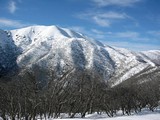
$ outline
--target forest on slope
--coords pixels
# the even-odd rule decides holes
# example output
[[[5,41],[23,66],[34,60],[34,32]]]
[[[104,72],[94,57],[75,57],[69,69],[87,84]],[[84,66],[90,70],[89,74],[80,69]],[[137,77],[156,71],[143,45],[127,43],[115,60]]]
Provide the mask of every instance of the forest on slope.
[[[74,118],[77,113],[80,113],[82,118],[87,114],[97,112],[99,113],[104,112],[110,117],[115,116],[118,111],[121,109],[124,115],[130,115],[133,111],[137,112],[141,112],[142,108],[148,107],[152,112],[158,106],[160,105],[160,83],[159,76],[153,77],[157,75],[157,71],[153,72],[147,75],[146,74],[127,80],[116,86],[112,87],[106,82],[102,80],[101,76],[90,73],[90,71],[71,70],[66,72],[63,76],[55,77],[54,71],[49,71],[47,72],[49,76],[50,80],[48,80],[46,86],[41,86],[40,81],[35,77],[35,73],[30,72],[26,71],[22,73],[17,76],[10,78],[1,78],[0,89],[0,116],[5,120],[7,120],[7,115],[13,120],[22,118],[26,120],[35,120],[37,116],[46,117],[58,118],[61,113],[66,113],[70,118]],[[142,78],[146,80],[146,81],[139,83],[138,81]],[[11,79],[6,82],[5,79]]]

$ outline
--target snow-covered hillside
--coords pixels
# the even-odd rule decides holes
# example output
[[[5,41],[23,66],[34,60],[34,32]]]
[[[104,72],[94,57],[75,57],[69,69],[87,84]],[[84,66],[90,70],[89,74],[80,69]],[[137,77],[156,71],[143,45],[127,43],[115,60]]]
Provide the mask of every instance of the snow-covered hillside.
[[[152,50],[148,51],[145,51],[141,52],[142,55],[149,59],[153,62],[158,65],[160,65],[160,51],[158,50]]]
[[[47,69],[52,69],[58,73],[61,74],[72,68],[83,70],[86,69],[99,74],[105,79],[109,79],[109,77],[114,71],[114,66],[112,61],[109,56],[108,52],[104,49],[103,45],[86,37],[79,33],[77,33],[68,29],[62,28],[60,28],[56,26],[34,26],[25,28],[22,29],[12,30],[11,33],[16,46],[21,49],[19,51],[23,53],[17,57],[17,64],[18,64],[20,68],[31,67],[35,64],[40,66],[43,68]]]
[[[11,72],[10,70],[15,68],[16,66],[16,58],[18,54],[17,48],[14,44],[14,42],[10,34],[11,33],[6,31],[0,30],[0,77],[4,75],[6,74],[4,73]]]
[[[159,51],[158,50],[152,53],[147,51],[143,52],[143,55],[142,52],[136,52],[128,50],[123,48],[118,48],[109,46],[105,46],[106,50],[108,51],[111,58],[114,61],[115,65],[115,72],[113,76],[110,80],[114,85],[118,84],[125,80],[146,69],[157,67],[156,65],[158,65],[157,62],[160,61],[159,55],[160,55]],[[154,57],[154,58],[152,57],[153,55]]]
[[[0,32],[0,49],[2,49],[0,52],[1,57],[0,60],[0,73],[6,67],[11,68],[9,64],[13,63],[19,67],[19,69],[33,68],[33,66],[38,65],[42,69],[51,69],[55,71],[60,75],[70,69],[87,70],[91,71],[91,73],[95,73],[101,75],[104,80],[110,79],[113,84],[118,84],[130,77],[140,72],[145,69],[150,67],[155,68],[159,65],[160,57],[160,51],[139,52],[139,53],[127,50],[128,49],[119,48],[108,46],[106,46],[99,42],[91,39],[81,34],[65,28],[61,28],[56,26],[32,26],[24,28],[13,30],[6,32],[2,30]]]

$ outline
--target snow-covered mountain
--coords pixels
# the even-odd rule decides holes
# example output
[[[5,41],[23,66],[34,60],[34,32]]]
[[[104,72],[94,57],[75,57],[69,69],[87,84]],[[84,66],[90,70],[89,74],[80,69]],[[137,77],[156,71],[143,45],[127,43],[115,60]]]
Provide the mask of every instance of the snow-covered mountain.
[[[18,54],[17,47],[16,47],[12,38],[9,32],[1,30],[0,31],[0,77],[4,75],[6,74],[4,73],[11,72],[10,70],[15,68],[17,67],[16,64],[17,66],[16,59]]]
[[[19,53],[21,53],[17,58],[17,63],[20,68],[33,67],[33,65],[37,65],[41,67],[43,69],[51,69],[55,71],[60,75],[64,73],[68,70],[73,68],[81,70],[85,69],[90,71],[93,73],[97,73],[101,75],[105,79],[109,79],[109,78],[114,71],[114,65],[112,59],[110,59],[108,52],[107,52],[102,44],[96,41],[91,40],[81,34],[64,28],[60,28],[56,26],[31,26],[33,27],[29,27],[10,31],[11,34],[15,44],[19,49]]]
[[[105,46],[106,50],[108,51],[111,58],[114,61],[115,65],[115,72],[113,76],[110,80],[114,85],[118,84],[127,79],[128,79],[133,76],[145,70],[147,71],[151,70],[149,71],[155,70],[159,66],[158,62],[160,61],[160,54],[158,50],[151,53],[150,51],[140,52],[136,52],[128,50],[123,48],[118,48],[109,46]]]
[[[14,68],[12,67],[17,65],[19,69],[24,69],[29,68],[33,71],[34,66],[39,66],[42,71],[47,69],[51,69],[55,71],[59,75],[61,75],[70,69],[87,70],[94,74],[98,74],[102,76],[103,80],[113,80],[112,84],[117,84],[138,73],[145,69],[150,68],[156,68],[160,63],[160,51],[139,52],[135,52],[125,49],[121,48],[117,48],[109,46],[106,46],[99,42],[91,39],[81,34],[65,28],[61,28],[56,26],[32,26],[25,28],[8,31],[7,32],[2,30],[0,32],[0,74],[1,74],[8,69]]]

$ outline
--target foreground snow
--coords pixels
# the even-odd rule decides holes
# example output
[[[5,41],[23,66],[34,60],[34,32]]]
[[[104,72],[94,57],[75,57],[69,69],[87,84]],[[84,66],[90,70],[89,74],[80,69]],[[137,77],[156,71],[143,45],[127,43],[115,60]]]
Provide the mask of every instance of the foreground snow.
[[[100,114],[95,113],[93,114],[89,114],[85,116],[87,117],[83,118],[80,118],[80,114],[79,116],[77,113],[76,118],[68,118],[67,114],[62,114],[61,113],[60,118],[56,119],[57,120],[84,120],[82,119],[89,120],[96,120],[94,119],[101,120],[160,120],[160,109],[159,107],[154,111],[156,112],[152,112],[147,109],[143,109],[142,112],[141,112],[137,114],[132,113],[132,115],[128,116],[126,115],[122,116],[122,112],[119,111],[117,114],[117,116],[111,118],[107,116],[108,115],[104,113]],[[36,120],[55,120],[55,119],[56,118],[43,119],[45,118],[41,119],[40,118],[39,116]],[[0,116],[0,120],[4,120],[1,118]],[[8,120],[10,120],[9,118]]]
[[[136,114],[132,114],[131,116],[124,115],[126,116],[122,116],[122,113],[120,112],[117,114],[118,115],[112,118],[109,117],[105,114],[104,113],[100,115],[96,113],[92,114],[85,115],[87,116],[84,118],[79,118],[79,115],[77,115],[77,118],[67,118],[65,114],[63,114],[62,113],[61,118],[55,120],[74,120],[72,119],[79,120],[84,120],[82,119],[89,120],[96,120],[94,119],[103,120],[160,120],[160,109],[159,109],[154,112],[148,111],[148,109],[144,109],[141,113]],[[54,120],[53,118],[49,118],[51,119],[47,119],[50,120]],[[40,120],[39,118],[38,120]]]
[[[100,119],[105,120],[160,120],[160,113],[153,113],[151,114],[146,114],[140,115],[126,116],[121,116],[110,118],[106,117],[108,116],[102,115],[102,116],[95,114],[97,115],[94,114],[85,116],[87,117],[83,119],[90,120],[94,120],[95,119],[102,120]],[[82,118],[73,118],[77,120],[82,120]],[[64,120],[69,120],[69,118],[65,118],[67,119],[63,119]],[[52,120],[54,119],[50,119],[48,120]],[[61,119],[57,119],[57,120],[61,120]]]
[[[86,118],[88,119],[98,119],[101,120],[99,119],[106,120],[160,120],[160,114],[156,113],[157,114],[153,113],[151,114],[138,115],[128,116],[120,116],[111,118],[105,117],[107,118],[101,117],[103,118],[99,117],[101,118],[98,117],[96,118],[96,115],[94,118],[93,116]]]

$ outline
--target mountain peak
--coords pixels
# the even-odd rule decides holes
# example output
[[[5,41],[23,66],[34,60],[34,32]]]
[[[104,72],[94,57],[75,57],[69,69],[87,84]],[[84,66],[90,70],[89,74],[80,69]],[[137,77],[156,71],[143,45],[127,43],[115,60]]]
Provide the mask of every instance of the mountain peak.
[[[39,25],[35,26],[32,26],[20,29],[12,30],[12,33],[23,34],[28,34],[29,36],[33,36],[31,35],[35,36],[35,34],[43,37],[46,36],[51,36],[55,38],[81,38],[83,37],[82,34],[78,33],[68,29],[59,27],[57,26],[51,25],[53,26],[46,26]]]
[[[71,69],[77,69],[81,71],[88,71],[92,74],[101,76],[103,80],[108,80],[112,77],[115,84],[123,81],[140,72],[149,67],[155,67],[160,64],[159,62],[160,58],[159,55],[159,51],[140,52],[139,53],[122,48],[119,48],[105,45],[98,41],[88,38],[81,34],[68,29],[55,26],[37,26],[32,26],[20,29],[13,30],[6,32],[2,30],[0,33],[1,34],[0,39],[0,47],[1,51],[0,52],[1,57],[0,60],[0,72],[10,68],[16,66],[20,69],[30,69],[35,72],[40,72],[36,73],[41,80],[45,76],[43,71],[52,69],[59,75],[61,75],[67,71]],[[40,66],[39,70],[34,70],[34,66]],[[9,47],[11,51],[8,51],[8,45],[13,47]],[[5,59],[8,59],[7,64]],[[15,64],[10,65],[10,62]],[[10,42],[3,42],[5,41],[12,41]],[[42,74],[44,76],[41,78]]]

